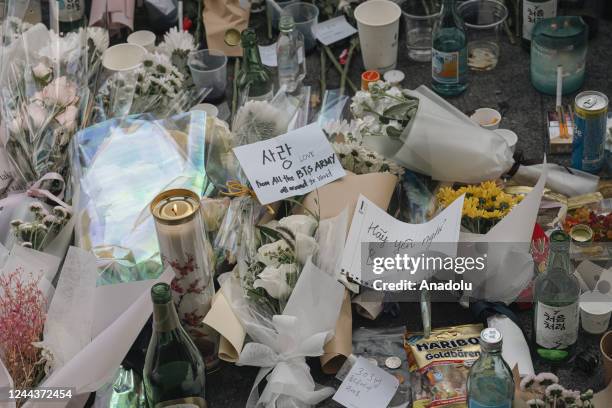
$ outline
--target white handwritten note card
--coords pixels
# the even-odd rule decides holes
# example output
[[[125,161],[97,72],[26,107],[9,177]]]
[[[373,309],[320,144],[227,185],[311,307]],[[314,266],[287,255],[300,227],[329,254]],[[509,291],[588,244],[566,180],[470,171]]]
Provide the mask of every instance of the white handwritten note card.
[[[251,144],[233,148],[234,152],[260,202],[266,204],[286,198],[305,194],[342,177],[346,175],[344,170],[320,126],[316,122],[280,136]]]
[[[358,31],[346,21],[345,16],[339,16],[317,24],[312,29],[312,30],[318,40],[325,45],[329,45],[352,35]]]
[[[363,285],[368,286],[367,282],[363,281],[362,273],[367,271],[367,267],[371,267],[369,256],[362,258],[362,243],[381,243],[379,251],[386,250],[389,257],[399,253],[412,252],[416,254],[427,250],[436,242],[436,249],[452,257],[456,256],[457,244],[459,237],[464,196],[460,197],[449,206],[428,222],[420,224],[411,224],[402,222],[393,217],[362,195],[360,195],[351,224],[342,259],[342,272]],[[414,279],[427,279],[427,277],[418,275],[413,275]],[[362,260],[366,258],[366,265],[362,265]]]
[[[375,366],[362,357],[359,357],[349,372],[333,397],[333,400],[346,407],[351,408],[360,408],[387,407],[397,390],[399,385],[398,379],[377,366]]]

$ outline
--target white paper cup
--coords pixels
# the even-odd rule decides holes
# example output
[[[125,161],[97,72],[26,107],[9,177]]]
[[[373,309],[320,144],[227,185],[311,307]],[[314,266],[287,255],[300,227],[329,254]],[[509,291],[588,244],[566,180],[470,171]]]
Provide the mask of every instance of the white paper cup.
[[[201,111],[206,112],[207,116],[210,117],[217,117],[219,112],[218,108],[214,105],[209,103],[201,103],[194,106],[189,110],[192,111]]]
[[[501,121],[501,114],[497,110],[489,108],[478,108],[470,117],[473,121],[480,125],[483,129],[494,130],[498,128]]]
[[[156,35],[152,32],[148,30],[139,30],[141,31],[136,31],[130,34],[127,38],[127,42],[130,44],[134,44],[139,45],[143,47],[148,51],[153,51],[155,47]]]
[[[369,0],[356,7],[354,14],[358,28],[361,50],[364,66],[366,70],[375,70],[383,73],[396,67],[397,60],[398,44],[399,20],[401,16],[401,9],[397,4],[387,0]]]
[[[104,53],[102,59],[102,64],[107,70],[117,72],[123,72],[132,70],[138,67],[143,61],[147,52],[146,48],[136,44],[122,43],[108,48]]]
[[[593,334],[600,334],[606,331],[609,325],[611,314],[612,316],[612,298],[608,296],[595,291],[583,293],[580,298],[580,313],[582,328],[587,332]]]

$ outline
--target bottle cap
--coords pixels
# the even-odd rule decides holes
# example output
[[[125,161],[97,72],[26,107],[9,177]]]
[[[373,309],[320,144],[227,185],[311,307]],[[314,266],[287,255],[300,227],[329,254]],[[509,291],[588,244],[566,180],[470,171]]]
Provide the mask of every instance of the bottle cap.
[[[502,335],[500,331],[495,328],[486,328],[481,332],[480,339],[481,346],[483,350],[488,351],[493,351],[500,350],[502,346]]]
[[[404,73],[398,70],[391,70],[384,73],[383,77],[386,82],[388,82],[393,85],[397,85],[401,83],[404,79],[405,77]]]
[[[380,80],[380,75],[378,71],[373,70],[369,70],[362,73],[361,78],[361,89],[365,91],[368,91],[370,82],[371,83]]]

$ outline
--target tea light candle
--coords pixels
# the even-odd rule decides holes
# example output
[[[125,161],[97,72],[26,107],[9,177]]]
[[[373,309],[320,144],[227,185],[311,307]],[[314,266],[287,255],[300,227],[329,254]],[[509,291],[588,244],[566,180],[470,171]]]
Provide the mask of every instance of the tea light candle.
[[[219,339],[218,334],[202,322],[211,307],[214,290],[211,260],[209,256],[210,248],[205,232],[198,195],[187,189],[173,189],[161,193],[151,202],[150,209],[154,219],[163,267],[172,266],[176,276],[173,282],[173,294],[179,316],[185,328],[201,351],[208,369],[213,368],[218,362],[217,354]]]

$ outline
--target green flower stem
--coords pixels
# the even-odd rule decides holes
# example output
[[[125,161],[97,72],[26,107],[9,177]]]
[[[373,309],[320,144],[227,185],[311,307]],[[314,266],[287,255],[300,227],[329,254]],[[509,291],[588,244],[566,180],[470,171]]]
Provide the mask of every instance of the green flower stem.
[[[238,93],[237,84],[237,78],[240,68],[240,58],[236,57],[235,63],[234,64],[233,87],[232,97],[231,110],[231,114],[232,118],[233,118],[236,112],[237,106]]]
[[[324,49],[327,55],[338,72],[342,77],[343,71],[343,69],[339,62],[336,59],[332,52],[328,46],[324,46]],[[346,78],[347,83],[355,94],[358,90],[354,83],[348,78]]]
[[[353,37],[351,40],[349,49],[343,72],[341,77],[340,86],[340,96],[344,96],[345,86],[351,62],[352,56],[356,48],[359,44],[358,37]]]
[[[326,69],[327,71],[326,62],[326,54],[325,52],[322,48],[320,52],[321,75],[320,82],[321,94],[321,98],[323,98],[326,90]]]

